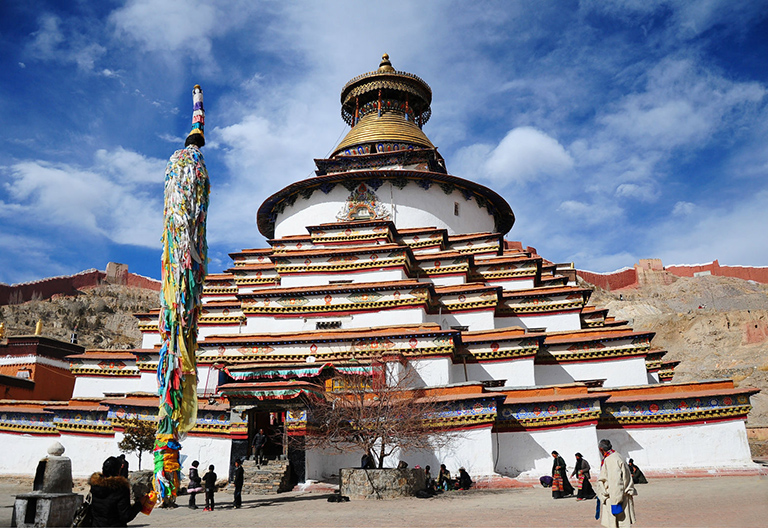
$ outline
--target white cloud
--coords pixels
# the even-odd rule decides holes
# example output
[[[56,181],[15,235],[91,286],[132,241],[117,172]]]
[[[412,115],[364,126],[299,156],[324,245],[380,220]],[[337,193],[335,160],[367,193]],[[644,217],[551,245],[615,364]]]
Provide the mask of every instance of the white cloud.
[[[624,197],[633,198],[638,200],[647,202],[649,201],[653,201],[658,197],[658,193],[652,184],[648,183],[643,184],[628,183],[617,186],[615,194],[619,197]]]
[[[690,215],[695,212],[696,207],[694,203],[682,201],[678,201],[674,206],[672,212],[673,216],[686,216]]]
[[[114,25],[118,38],[127,38],[137,43],[142,50],[150,52],[160,52],[170,56],[182,54],[205,60],[211,59],[212,38],[223,33],[228,29],[243,23],[248,17],[249,5],[241,2],[207,2],[203,0],[130,0],[122,7],[115,10],[110,16],[110,22]]]
[[[719,260],[721,264],[765,266],[768,261],[768,244],[765,244],[765,227],[768,223],[768,190],[764,190],[749,196],[745,196],[733,205],[705,208],[695,208],[685,217],[674,217],[654,231],[654,255],[661,257],[665,264],[686,264]]]
[[[150,158],[135,152],[129,151],[120,146],[110,151],[103,149],[97,150],[95,154],[95,169],[104,174],[108,174],[113,181],[120,183],[163,183],[166,161],[155,158]]]
[[[558,141],[541,131],[531,127],[518,127],[508,132],[504,138],[494,147],[481,144],[469,145],[458,153],[459,164],[464,170],[476,173],[479,177],[489,179],[501,185],[511,182],[523,183],[537,178],[562,175],[572,169],[574,164],[572,157]]]
[[[616,205],[610,202],[604,203],[598,203],[596,202],[588,203],[575,200],[565,200],[557,207],[557,211],[562,214],[562,218],[567,221],[572,225],[577,225],[594,226],[603,224],[606,222],[613,222],[620,219],[622,212]]]
[[[66,64],[75,63],[82,71],[90,71],[94,69],[95,62],[108,51],[104,46],[90,40],[90,37],[80,32],[77,28],[68,26],[57,16],[47,13],[42,15],[39,20],[40,28],[31,34],[31,38],[26,47],[26,54],[35,59],[45,61],[57,61]]]
[[[16,224],[27,222],[30,230],[36,230],[36,225],[47,225],[57,229],[62,228],[88,236],[102,236],[116,243],[148,247],[155,247],[162,225],[162,201],[163,163],[121,149],[111,152],[98,150],[94,166],[84,169],[65,164],[57,164],[34,160],[20,162],[12,165],[9,171],[10,180],[4,184],[9,199],[6,205],[16,211],[15,220]]]

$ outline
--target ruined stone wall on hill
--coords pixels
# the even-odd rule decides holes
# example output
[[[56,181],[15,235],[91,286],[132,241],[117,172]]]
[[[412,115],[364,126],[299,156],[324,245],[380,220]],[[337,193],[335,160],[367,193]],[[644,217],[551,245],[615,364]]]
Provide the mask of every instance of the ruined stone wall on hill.
[[[19,304],[33,300],[42,300],[49,299],[57,295],[70,296],[76,295],[78,291],[94,288],[106,284],[118,284],[138,288],[160,291],[161,287],[160,281],[134,274],[126,271],[115,277],[109,277],[105,272],[94,269],[90,269],[74,275],[48,278],[37,281],[12,285],[0,284],[0,306],[6,305]]]
[[[643,284],[669,284],[674,281],[676,277],[693,277],[697,274],[709,274],[713,276],[737,278],[744,280],[751,280],[763,284],[768,284],[768,267],[721,266],[717,260],[708,264],[694,265],[677,265],[665,266],[661,269],[644,265],[647,261],[659,259],[645,259],[632,268],[628,268],[611,273],[597,273],[588,271],[578,270],[577,275],[585,281],[608,291],[614,291],[626,288],[635,288]]]
[[[624,288],[637,287],[637,270],[633,268],[629,268],[612,273],[601,274],[587,271],[577,270],[577,274],[580,278],[589,283],[597,286],[605,290],[612,291]]]
[[[692,277],[697,273],[704,273],[708,272],[715,276],[720,276],[738,278],[744,280],[752,280],[759,283],[768,284],[768,267],[728,266],[721,266],[717,260],[710,263],[699,265],[673,265],[665,267],[665,270],[677,276],[684,277]]]

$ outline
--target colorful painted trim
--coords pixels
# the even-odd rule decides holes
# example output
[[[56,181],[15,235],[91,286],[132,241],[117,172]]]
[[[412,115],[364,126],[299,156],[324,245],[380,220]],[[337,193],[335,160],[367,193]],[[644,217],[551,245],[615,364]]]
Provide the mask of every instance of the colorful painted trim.
[[[106,410],[80,411],[70,411],[66,409],[56,409],[53,421],[57,429],[62,433],[74,434],[101,435],[114,435],[114,430],[112,422],[108,419]]]
[[[584,399],[561,402],[548,402],[513,404],[506,404],[501,407],[495,429],[499,432],[509,432],[522,431],[530,429],[558,427],[592,422],[596,423],[601,414],[600,399],[589,400]]]
[[[494,423],[497,417],[497,399],[485,397],[471,400],[447,403],[444,409],[426,416],[425,418],[431,427],[443,429],[452,429],[472,427],[482,425],[490,425]]]
[[[46,435],[59,435],[58,430],[54,423],[54,414],[51,412],[43,412],[39,411],[27,413],[15,412],[4,412],[0,409],[0,432],[5,432],[21,434]]]
[[[653,401],[630,402],[618,404],[606,403],[598,425],[602,428],[631,427],[636,426],[647,426],[716,420],[745,418],[751,409],[748,394],[686,398],[670,398]]]

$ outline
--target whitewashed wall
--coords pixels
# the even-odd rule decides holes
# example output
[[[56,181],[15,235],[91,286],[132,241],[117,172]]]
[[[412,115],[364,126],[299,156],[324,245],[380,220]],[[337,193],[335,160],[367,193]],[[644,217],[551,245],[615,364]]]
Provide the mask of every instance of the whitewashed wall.
[[[521,279],[513,280],[515,279],[505,280],[496,280],[488,281],[488,284],[495,286],[502,286],[504,290],[509,291],[532,289],[536,286],[533,278],[529,279]]]
[[[615,429],[597,430],[598,440],[604,438],[610,440],[614,449],[627,459],[632,458],[642,470],[663,470],[685,468],[735,468],[754,467],[748,444],[745,424],[743,420],[733,420],[703,424],[667,427]]]
[[[437,286],[447,286],[463,284],[467,282],[465,273],[460,275],[438,275],[428,278],[418,278],[419,282],[431,283]]]
[[[331,478],[339,475],[339,469],[344,468],[359,468],[363,453],[354,447],[350,447],[347,451],[340,453],[333,450],[328,450],[308,449],[305,454],[305,480],[321,480]]]
[[[490,427],[471,429],[454,433],[448,447],[434,451],[426,451],[396,452],[385,460],[385,467],[396,467],[400,460],[406,461],[410,467],[431,465],[432,477],[436,477],[440,464],[444,463],[453,475],[458,473],[458,467],[464,467],[472,477],[493,475],[493,462],[491,444],[493,440]],[[362,455],[356,448],[352,447],[343,453],[330,450],[306,450],[306,480],[323,480],[338,475],[340,468],[359,467]]]
[[[345,317],[324,316],[279,318],[270,316],[255,316],[249,317],[243,333],[264,333],[297,332],[315,330],[316,322],[322,320],[342,320],[342,328],[358,328],[417,324],[425,322],[425,311],[420,307],[415,308],[408,308],[387,310],[385,318],[380,312],[355,313]]]
[[[201,476],[207,471],[209,465],[214,464],[216,473],[221,478],[227,478],[229,474],[229,470],[231,453],[231,439],[224,437],[216,437],[188,436],[185,440],[181,442],[182,446],[180,453],[180,460],[182,467],[182,472],[185,480],[192,461],[197,460],[201,463],[199,468]]]
[[[553,460],[551,453],[554,449],[565,459],[570,474],[575,463],[574,453],[579,452],[585,457],[592,467],[599,467],[599,453],[597,449],[596,429],[594,425],[582,426],[527,432],[498,433],[498,442],[493,444],[494,455],[497,459],[495,467],[498,473],[509,477],[538,478],[543,475],[551,475]]]
[[[463,466],[474,480],[480,476],[489,476],[494,474],[494,461],[492,455],[493,451],[492,447],[493,437],[490,426],[480,428],[463,430],[451,434],[451,441],[447,447],[433,451],[406,451],[398,453],[391,462],[391,467],[395,467],[400,458],[408,463],[409,467],[430,465],[433,478],[437,477],[440,464],[444,464],[454,478],[458,476],[458,469]]]
[[[428,322],[432,322],[440,324],[441,328],[447,330],[454,326],[467,326],[469,331],[488,330],[494,329],[494,310],[486,310],[482,311],[460,312],[451,314],[446,312],[434,314],[429,314],[425,317]]]
[[[517,326],[528,329],[533,328],[546,328],[548,332],[563,331],[571,331],[581,329],[581,323],[579,313],[564,313],[562,314],[555,314],[527,316],[521,317],[512,316],[495,318],[495,328],[500,329]]]
[[[77,375],[73,392],[73,398],[102,398],[106,392],[112,393],[133,392],[141,391],[143,385],[141,377],[95,376]],[[155,381],[155,391],[158,385]]]
[[[156,345],[160,345],[162,342],[159,332],[150,332],[146,333],[142,333],[142,342],[141,349],[153,349]]]
[[[532,358],[505,361],[480,363],[470,363],[466,365],[466,369],[468,380],[465,380],[465,371],[463,363],[457,363],[452,366],[452,382],[456,383],[464,381],[469,381],[506,380],[505,386],[512,387],[524,387],[537,385],[534,374],[534,359]]]
[[[445,194],[439,185],[434,185],[428,190],[424,190],[411,181],[404,189],[399,189],[387,181],[375,192],[381,204],[387,209],[398,229],[431,226],[447,230],[449,234],[459,234],[495,231],[495,224],[493,216],[488,214],[487,209],[478,207],[474,199],[466,201],[458,190],[449,195]],[[298,197],[293,206],[287,206],[283,213],[277,215],[275,226],[275,238],[306,233],[305,226],[338,221],[337,217],[351,193],[341,185],[337,185],[328,195],[316,190],[308,200]],[[454,215],[454,202],[459,203],[459,216]]]
[[[312,273],[290,274],[281,275],[281,288],[290,288],[294,287],[326,285],[333,281],[350,280],[355,283],[380,282],[404,280],[409,278],[406,272],[402,269],[376,269],[371,270],[343,273],[339,272],[329,273]]]
[[[440,357],[440,358],[413,359],[408,364],[407,379],[415,387],[430,387],[447,385],[452,382],[451,377],[452,359]]]
[[[0,468],[0,474],[19,474],[34,475],[39,461],[46,456],[48,447],[54,443],[60,441],[59,436],[42,436],[22,434],[12,434],[0,432]],[[70,456],[70,452],[65,452],[63,456]]]
[[[549,385],[571,383],[575,381],[605,379],[604,387],[648,385],[648,377],[644,357],[634,357],[626,359],[614,359],[602,361],[576,362],[565,362],[555,365],[535,365],[536,385]]]
[[[108,457],[122,454],[118,447],[118,443],[123,437],[122,432],[114,435],[96,435],[92,436],[72,435],[64,433],[58,440],[66,449],[64,456],[71,458],[73,477],[87,477],[96,472],[100,472],[104,461]],[[152,469],[152,452],[144,452],[142,456],[142,469]],[[137,456],[132,454],[125,454],[131,471],[139,469]]]

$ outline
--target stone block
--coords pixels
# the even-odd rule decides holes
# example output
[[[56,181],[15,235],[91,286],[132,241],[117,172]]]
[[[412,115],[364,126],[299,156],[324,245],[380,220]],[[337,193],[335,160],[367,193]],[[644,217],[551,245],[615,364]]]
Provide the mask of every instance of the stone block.
[[[398,469],[394,468],[374,469],[342,468],[340,472],[340,494],[353,500],[368,499],[390,499],[410,496],[414,496],[416,492],[426,487],[424,469]]]

